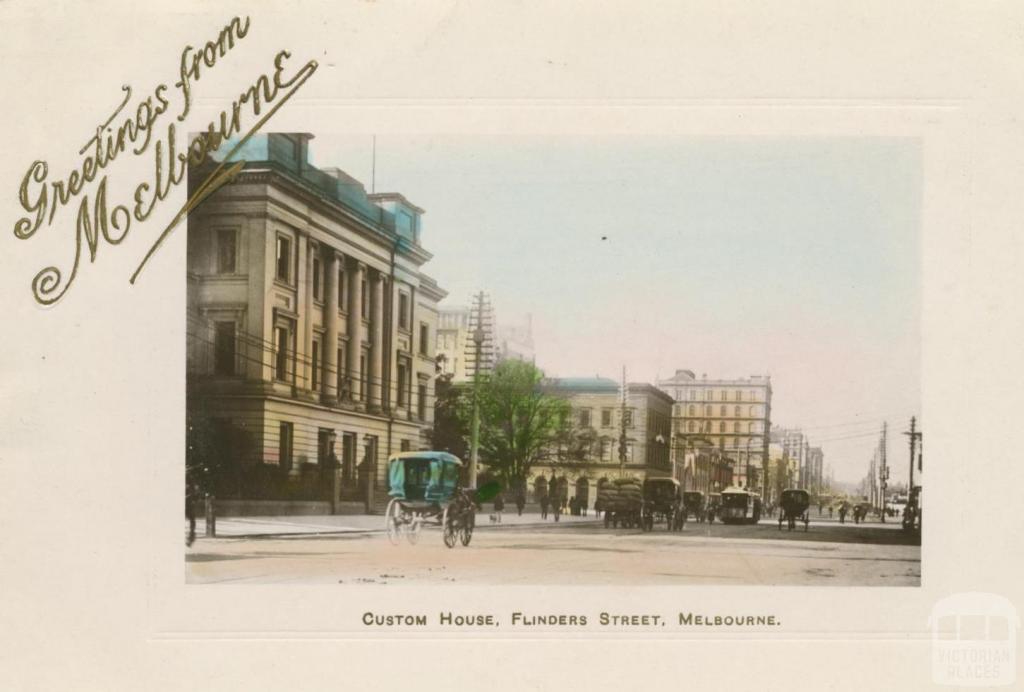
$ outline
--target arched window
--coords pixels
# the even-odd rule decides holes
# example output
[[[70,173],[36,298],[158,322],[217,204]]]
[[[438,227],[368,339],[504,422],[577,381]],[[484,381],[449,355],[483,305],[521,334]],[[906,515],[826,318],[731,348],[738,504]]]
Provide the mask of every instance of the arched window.
[[[741,407],[739,406],[735,406],[734,409],[734,417],[738,417],[737,418],[741,416]]]
[[[719,432],[721,433],[725,433],[726,431],[726,426],[725,422],[721,422],[719,428]]]
[[[691,433],[695,431],[695,422],[693,421],[689,421],[688,426],[688,432],[692,432]]]
[[[720,408],[720,416],[723,417],[727,416],[727,407],[723,405]]]
[[[755,406],[750,406],[749,413],[750,417],[755,417],[757,414],[757,407]]]
[[[688,410],[688,415],[692,417],[695,416],[695,408],[693,405],[689,405]]]
[[[756,425],[756,423],[750,423],[748,427],[748,432],[753,433],[757,432]]]
[[[735,433],[739,433],[740,431],[740,423],[738,422],[734,422],[734,428],[733,432]]]

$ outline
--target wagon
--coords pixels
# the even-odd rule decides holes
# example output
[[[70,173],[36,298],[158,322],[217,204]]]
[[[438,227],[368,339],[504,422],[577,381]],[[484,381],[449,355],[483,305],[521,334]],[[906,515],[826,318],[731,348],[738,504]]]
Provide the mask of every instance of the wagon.
[[[790,531],[794,530],[797,519],[803,521],[806,532],[809,526],[809,518],[810,496],[806,490],[800,489],[787,489],[782,492],[779,503],[781,510],[779,517],[779,530],[781,530],[784,521],[788,521],[788,527]]]
[[[642,525],[643,496],[640,481],[632,478],[619,478],[600,484],[598,492],[598,501],[604,513],[604,526],[613,528],[620,525],[624,528],[638,527]]]
[[[651,532],[656,521],[665,520],[667,530],[681,530],[683,515],[680,510],[679,482],[672,478],[648,478],[643,481],[642,529]]]
[[[682,512],[684,517],[692,514],[698,522],[704,523],[705,517],[705,500],[704,493],[699,491],[686,491],[682,493]]]
[[[423,451],[404,453],[392,456],[388,463],[389,493],[391,497],[385,516],[385,528],[390,543],[398,545],[403,535],[410,544],[416,544],[424,525],[435,525],[441,527],[445,546],[452,548],[460,541],[464,547],[470,543],[475,523],[475,508],[473,495],[459,484],[459,472],[463,465],[459,458],[446,452]]]

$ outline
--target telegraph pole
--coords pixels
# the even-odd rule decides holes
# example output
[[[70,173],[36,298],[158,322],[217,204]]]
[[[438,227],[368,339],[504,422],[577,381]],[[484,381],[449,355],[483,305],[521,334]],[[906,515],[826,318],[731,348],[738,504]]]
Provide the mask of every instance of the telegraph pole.
[[[623,365],[622,374],[621,411],[620,420],[619,454],[620,468],[620,477],[625,477],[625,470],[627,447],[626,424],[627,402],[626,368]]]
[[[879,473],[881,500],[881,519],[884,524],[886,515],[886,495],[887,481],[889,477],[889,471],[887,461],[887,422],[883,422],[882,432],[880,446],[880,466]]]
[[[916,432],[916,417],[911,417],[910,433],[903,433],[905,434],[909,434],[910,459],[909,474],[909,484],[908,493],[913,490],[914,484],[914,472],[916,449],[916,443],[920,433]]]
[[[491,348],[487,345],[488,337],[489,322],[485,317],[485,309],[489,316],[489,306],[486,306],[487,299],[484,292],[480,291],[474,297],[475,321],[472,314],[470,326],[473,327],[471,335],[473,343],[473,372],[472,417],[470,435],[470,454],[469,487],[475,489],[477,485],[480,417],[479,409],[478,392],[482,366],[490,367]]]

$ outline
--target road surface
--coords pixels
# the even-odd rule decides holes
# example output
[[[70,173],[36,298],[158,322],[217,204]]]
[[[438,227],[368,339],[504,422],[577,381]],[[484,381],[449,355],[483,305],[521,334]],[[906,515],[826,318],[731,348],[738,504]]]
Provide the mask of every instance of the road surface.
[[[622,529],[606,529],[594,522],[478,526],[468,547],[445,548],[439,529],[424,529],[417,544],[391,545],[381,531],[352,531],[321,536],[202,538],[186,550],[188,583],[255,583],[342,584],[587,585],[800,585],[919,586],[921,569],[919,541],[901,531],[897,524],[840,524],[828,521],[812,522],[809,530],[779,531],[776,523],[766,519],[758,525],[687,524],[684,533],[669,533],[662,524],[651,533]]]

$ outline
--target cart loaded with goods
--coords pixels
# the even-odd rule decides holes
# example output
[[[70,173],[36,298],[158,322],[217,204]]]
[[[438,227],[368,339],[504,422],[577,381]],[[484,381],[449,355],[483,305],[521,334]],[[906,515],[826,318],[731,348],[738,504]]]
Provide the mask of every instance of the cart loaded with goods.
[[[605,482],[599,485],[598,494],[598,503],[604,514],[604,523],[606,527],[613,527],[621,526],[625,528],[641,527],[643,515],[643,491],[641,481],[633,478],[621,478]]]

